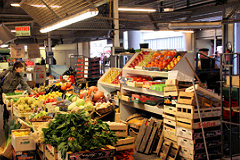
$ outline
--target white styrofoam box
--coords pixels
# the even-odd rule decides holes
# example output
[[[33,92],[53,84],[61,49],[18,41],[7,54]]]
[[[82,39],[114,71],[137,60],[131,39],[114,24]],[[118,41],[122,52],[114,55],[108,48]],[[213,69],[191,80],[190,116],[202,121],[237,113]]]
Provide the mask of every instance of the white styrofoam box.
[[[36,144],[32,136],[31,135],[23,136],[15,136],[13,133],[16,132],[25,131],[29,131],[26,129],[20,129],[18,130],[14,130],[12,131],[12,145],[14,149],[16,152],[23,151],[31,151],[36,150]]]

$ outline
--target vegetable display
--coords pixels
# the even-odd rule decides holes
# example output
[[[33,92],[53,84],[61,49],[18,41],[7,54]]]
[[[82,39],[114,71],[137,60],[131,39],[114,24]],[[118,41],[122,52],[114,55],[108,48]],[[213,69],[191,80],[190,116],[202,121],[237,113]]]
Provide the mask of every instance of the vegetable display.
[[[44,137],[45,139],[45,143],[53,146],[58,148],[61,153],[62,159],[65,159],[66,155],[66,152],[70,151],[74,153],[75,152],[99,149],[108,145],[112,145],[117,142],[117,138],[115,135],[115,133],[110,130],[108,124],[104,123],[100,120],[93,120],[86,114],[84,110],[80,110],[76,113],[64,114],[59,114],[49,125],[48,129],[43,128]]]

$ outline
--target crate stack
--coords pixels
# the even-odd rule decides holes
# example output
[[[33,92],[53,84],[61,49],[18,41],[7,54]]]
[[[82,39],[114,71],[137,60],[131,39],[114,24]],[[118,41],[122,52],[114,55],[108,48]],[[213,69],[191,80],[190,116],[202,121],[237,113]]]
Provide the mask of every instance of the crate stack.
[[[83,56],[79,56],[77,59],[77,62],[76,67],[77,65],[76,70],[77,70],[76,73],[76,79],[80,79],[84,78],[84,67],[85,69],[84,57]]]
[[[166,86],[164,89],[164,103],[163,120],[164,124],[163,128],[164,138],[172,141],[175,143],[177,143],[176,130],[176,114],[177,110],[176,107],[179,90],[178,81],[174,79],[173,80],[169,80],[169,79],[165,82]]]
[[[191,160],[197,159],[198,160],[203,160],[207,159],[204,144],[199,116],[197,107],[195,94],[192,86],[184,92],[179,92],[178,100],[176,106],[176,130],[177,142],[181,149],[179,155],[182,159]],[[221,140],[220,119],[221,111],[219,103],[220,101],[218,96],[209,91],[198,86],[196,86],[197,92],[197,97],[199,102],[203,128],[204,128],[207,146],[208,151],[210,159],[214,159],[221,155],[220,148],[221,150]]]
[[[100,58],[84,58],[85,62],[84,63],[84,78],[99,78],[100,76],[100,66],[99,61],[100,63]]]

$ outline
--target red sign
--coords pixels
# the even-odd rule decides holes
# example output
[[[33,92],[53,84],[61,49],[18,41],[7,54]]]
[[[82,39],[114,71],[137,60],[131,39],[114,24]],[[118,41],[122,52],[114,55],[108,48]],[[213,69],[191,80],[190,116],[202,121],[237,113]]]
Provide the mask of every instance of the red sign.
[[[30,26],[23,26],[21,27],[15,27],[16,31],[30,31]]]

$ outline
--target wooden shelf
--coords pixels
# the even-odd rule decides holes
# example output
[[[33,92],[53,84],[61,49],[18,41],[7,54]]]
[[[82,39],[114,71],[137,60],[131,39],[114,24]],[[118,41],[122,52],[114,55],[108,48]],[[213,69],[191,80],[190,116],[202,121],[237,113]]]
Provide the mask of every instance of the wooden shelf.
[[[164,93],[162,92],[160,92],[144,88],[140,88],[128,86],[125,86],[121,88],[124,90],[128,90],[129,91],[141,93],[151,95],[160,97],[164,97]]]
[[[107,87],[112,88],[119,90],[120,90],[120,85],[111,84],[103,82],[99,82],[97,83]]]
[[[163,113],[163,108],[160,108],[156,106],[153,106],[145,104],[135,103],[131,102],[121,101],[124,106],[128,106],[142,110],[146,111],[160,115],[164,114]]]
[[[168,72],[162,71],[151,71],[139,69],[125,68],[123,70],[124,74],[127,74],[140,75],[154,77],[159,77],[168,78]]]

